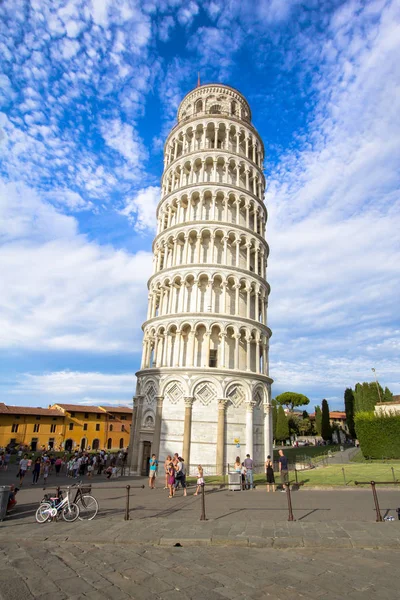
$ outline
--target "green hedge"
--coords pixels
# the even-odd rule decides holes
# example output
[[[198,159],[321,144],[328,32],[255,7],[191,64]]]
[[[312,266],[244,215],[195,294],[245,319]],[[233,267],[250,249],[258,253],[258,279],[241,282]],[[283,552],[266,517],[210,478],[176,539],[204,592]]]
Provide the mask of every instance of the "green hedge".
[[[400,458],[400,415],[377,415],[373,412],[360,412],[355,415],[355,428],[362,452],[365,458],[371,458],[380,459],[383,457],[396,459]]]

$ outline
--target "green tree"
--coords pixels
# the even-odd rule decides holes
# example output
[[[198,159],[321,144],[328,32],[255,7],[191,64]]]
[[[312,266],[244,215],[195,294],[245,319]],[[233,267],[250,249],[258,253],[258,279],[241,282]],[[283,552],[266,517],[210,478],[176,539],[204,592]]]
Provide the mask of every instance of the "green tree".
[[[350,435],[352,438],[356,438],[355,426],[354,421],[354,402],[355,402],[353,390],[350,388],[346,388],[344,395],[344,400],[346,416],[347,425],[348,425]]]
[[[389,402],[393,400],[393,395],[391,391],[386,387],[385,388],[383,395],[382,401],[385,402]]]
[[[301,419],[298,425],[298,428],[301,435],[303,436],[308,435],[311,429],[311,423],[309,418],[305,418]]]
[[[277,410],[277,415],[276,436],[276,440],[281,441],[285,441],[289,436],[289,427],[288,420],[286,416],[282,405],[280,405]]]
[[[322,415],[320,406],[315,406],[315,428],[317,435],[321,436],[322,426]]]
[[[273,437],[274,441],[276,439],[276,435],[277,419],[278,409],[276,405],[273,405],[272,411],[273,429]]]
[[[321,434],[322,438],[326,441],[332,439],[332,431],[330,423],[329,406],[327,400],[323,398],[321,406],[322,417],[321,422]]]
[[[276,397],[276,401],[283,406],[287,406],[292,412],[295,407],[297,407],[309,404],[310,401],[305,395],[294,392],[284,392]]]
[[[304,409],[302,415],[303,419],[309,419],[309,413],[305,410]]]
[[[384,391],[378,382],[365,382],[363,383],[357,383],[354,392],[354,414],[361,411],[373,411],[377,403],[380,402],[390,401],[393,397],[391,391],[386,387]]]

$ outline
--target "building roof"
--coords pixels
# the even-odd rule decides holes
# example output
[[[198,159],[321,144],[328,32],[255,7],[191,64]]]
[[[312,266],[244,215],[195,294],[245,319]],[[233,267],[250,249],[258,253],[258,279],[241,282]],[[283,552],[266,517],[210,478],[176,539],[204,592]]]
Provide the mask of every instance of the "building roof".
[[[392,401],[384,402],[379,402],[375,405],[381,406],[390,405],[399,405],[400,403],[400,396],[393,396],[393,400]]]
[[[330,411],[329,416],[330,414],[330,419],[334,418],[339,419],[337,418],[346,419],[346,413],[343,411]],[[308,416],[312,419],[315,419],[315,411],[314,413],[312,413]]]
[[[94,413],[99,413],[104,414],[105,410],[101,408],[102,407],[71,404],[62,404],[58,403],[52,406],[57,406],[64,410],[65,411],[71,412]]]
[[[114,406],[101,406],[102,409],[110,413],[118,413],[122,414],[127,413],[132,413],[133,409],[128,407],[122,406],[112,407]]]
[[[0,403],[0,414],[19,415],[26,415],[43,416],[56,417],[63,418],[64,416],[59,410],[55,409],[49,409],[38,407],[12,406]]]

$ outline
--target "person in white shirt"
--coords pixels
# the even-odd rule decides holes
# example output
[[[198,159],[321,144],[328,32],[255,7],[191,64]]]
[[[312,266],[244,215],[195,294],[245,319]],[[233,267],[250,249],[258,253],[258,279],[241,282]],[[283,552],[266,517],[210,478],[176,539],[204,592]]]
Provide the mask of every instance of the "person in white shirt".
[[[20,460],[19,467],[20,486],[24,485],[23,484],[23,480],[25,476],[28,466],[28,456],[26,453],[23,458]]]

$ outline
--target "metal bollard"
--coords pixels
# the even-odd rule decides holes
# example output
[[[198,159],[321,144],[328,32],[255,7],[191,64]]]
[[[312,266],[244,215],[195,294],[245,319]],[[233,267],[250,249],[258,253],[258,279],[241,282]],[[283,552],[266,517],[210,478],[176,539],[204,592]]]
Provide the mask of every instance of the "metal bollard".
[[[392,466],[391,468],[393,480],[393,482],[396,482],[396,479],[394,469]]]
[[[200,520],[208,520],[206,519],[205,508],[205,483],[201,484],[201,513]]]
[[[296,467],[294,471],[295,473],[295,479],[297,485],[298,483],[298,476]]]
[[[344,484],[347,485],[347,483],[345,474],[345,470],[346,469],[342,468],[342,472],[344,481]]]
[[[375,482],[371,480],[370,484],[372,489],[375,506],[376,514],[376,522],[382,522],[382,518],[381,514],[377,495]]]
[[[129,513],[130,511],[129,505],[130,497],[130,485],[127,485],[126,488],[126,502],[125,515],[124,520],[126,520],[126,521],[130,519]]]
[[[288,517],[288,521],[293,521],[295,520],[293,515],[291,499],[290,484],[291,483],[285,483],[286,487],[286,492],[288,503],[288,511],[289,515]]]

